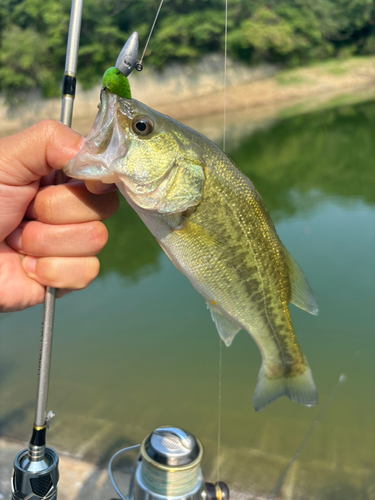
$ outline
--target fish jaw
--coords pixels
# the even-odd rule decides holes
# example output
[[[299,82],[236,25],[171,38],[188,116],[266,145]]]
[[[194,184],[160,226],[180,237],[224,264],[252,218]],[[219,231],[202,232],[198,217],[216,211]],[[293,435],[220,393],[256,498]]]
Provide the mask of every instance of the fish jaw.
[[[202,161],[191,152],[187,154],[186,143],[181,142],[180,134],[174,128],[182,126],[169,118],[132,99],[121,98],[107,91],[103,91],[98,113],[92,128],[81,150],[62,170],[66,175],[78,179],[100,181],[104,183],[115,183],[127,200],[141,209],[162,213],[182,212],[200,202],[203,188],[204,176]],[[147,120],[153,124],[151,132],[145,136],[136,133],[134,122],[140,118]]]
[[[73,178],[85,180],[98,180],[104,183],[115,183],[119,180],[118,173],[116,166],[126,155],[128,151],[129,138],[126,133],[126,129],[121,126],[116,118],[118,104],[116,95],[108,93],[103,93],[103,97],[99,106],[99,110],[92,127],[81,149],[78,153],[63,169],[64,174]]]

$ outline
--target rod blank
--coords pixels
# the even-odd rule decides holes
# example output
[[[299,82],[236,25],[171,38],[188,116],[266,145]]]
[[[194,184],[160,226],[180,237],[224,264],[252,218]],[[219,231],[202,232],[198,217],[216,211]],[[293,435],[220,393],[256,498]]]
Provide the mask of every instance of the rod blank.
[[[47,405],[52,344],[55,302],[55,289],[47,286],[45,294],[43,317],[40,354],[39,361],[38,380],[37,399],[34,426],[39,427],[46,425]],[[83,0],[72,0],[68,38],[66,60],[63,85],[63,89],[61,113],[60,121],[71,128],[75,90],[79,43],[81,27]],[[57,176],[57,185],[63,181],[63,176]]]

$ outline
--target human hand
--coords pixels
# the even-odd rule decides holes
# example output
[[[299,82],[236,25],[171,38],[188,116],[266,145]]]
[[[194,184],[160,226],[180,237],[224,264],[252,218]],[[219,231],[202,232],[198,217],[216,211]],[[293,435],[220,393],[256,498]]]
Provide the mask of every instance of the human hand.
[[[100,221],[112,215],[118,208],[117,192],[104,192],[115,188],[97,183],[87,183],[88,190],[82,181],[72,181],[56,186],[52,184],[55,169],[61,169],[80,149],[83,138],[61,123],[50,120],[45,120],[15,135],[0,139],[0,312],[21,310],[43,302],[45,286],[57,287],[56,296],[61,296],[69,291],[84,288],[96,277],[99,271],[99,261],[95,256],[105,246],[108,237],[106,228]]]

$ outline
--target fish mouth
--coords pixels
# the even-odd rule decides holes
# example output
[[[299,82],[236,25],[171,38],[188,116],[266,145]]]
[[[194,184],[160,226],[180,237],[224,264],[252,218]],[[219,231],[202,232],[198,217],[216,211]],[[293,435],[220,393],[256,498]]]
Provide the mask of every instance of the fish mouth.
[[[103,90],[101,97],[101,101],[98,112],[92,127],[81,149],[73,159],[62,169],[64,174],[75,179],[90,180],[99,180],[104,183],[114,183],[118,181],[118,175],[114,167],[119,161],[125,157],[128,151],[127,138],[124,128],[120,126],[117,119],[118,103],[118,96]]]
[[[97,157],[94,161],[89,153],[85,152],[79,156],[79,154],[69,162],[63,169],[64,174],[72,178],[83,180],[98,180],[104,183],[114,183],[118,180],[118,176],[116,174],[109,172],[108,165],[105,161],[100,161]]]

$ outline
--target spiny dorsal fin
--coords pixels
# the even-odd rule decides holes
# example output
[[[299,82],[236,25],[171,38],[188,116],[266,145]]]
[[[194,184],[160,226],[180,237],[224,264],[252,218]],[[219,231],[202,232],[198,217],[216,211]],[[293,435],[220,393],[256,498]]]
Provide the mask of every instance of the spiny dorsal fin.
[[[286,258],[290,277],[291,293],[290,302],[296,306],[314,315],[318,315],[318,307],[312,291],[304,274],[300,267],[286,249],[284,248]]]
[[[210,310],[212,318],[215,324],[219,334],[221,338],[224,342],[227,347],[231,344],[235,336],[241,328],[235,325],[220,313],[211,303],[207,301],[207,306]]]

